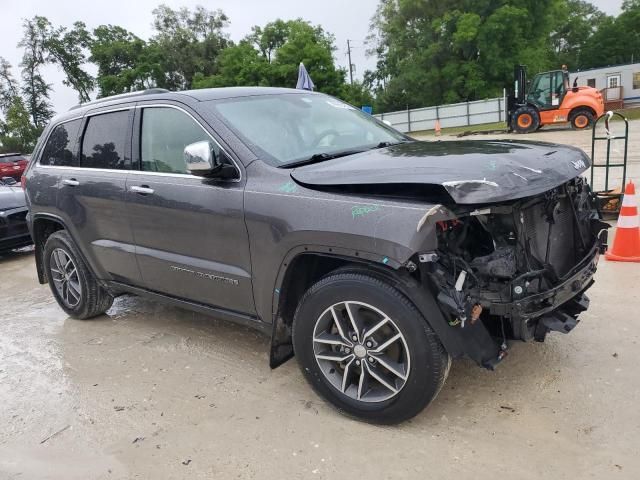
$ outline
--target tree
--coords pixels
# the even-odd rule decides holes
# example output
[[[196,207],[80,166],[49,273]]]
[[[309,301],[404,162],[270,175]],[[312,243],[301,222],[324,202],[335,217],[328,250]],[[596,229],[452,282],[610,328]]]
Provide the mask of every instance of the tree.
[[[5,115],[5,120],[0,122],[0,151],[5,152],[32,152],[39,135],[40,130],[32,125],[30,119],[30,115],[21,97],[17,95],[12,98],[11,103],[7,109]]]
[[[559,6],[564,0],[512,0],[508,2],[491,0],[453,0],[445,2],[426,2],[419,0],[381,0],[372,21],[369,39],[370,52],[379,55],[378,70],[367,78],[367,83],[376,87],[378,110],[388,110],[478,99],[501,94],[503,88],[511,84],[514,65],[525,63],[532,72],[552,66],[552,52],[549,46],[549,37],[557,22],[556,17]]]
[[[45,17],[37,16],[30,20],[25,20],[23,24],[24,34],[18,46],[25,49],[21,64],[23,85],[22,92],[26,100],[26,107],[33,124],[37,129],[42,130],[53,115],[53,111],[49,99],[51,87],[43,78],[40,69],[46,62],[46,56],[45,43],[48,37],[47,32],[50,24]]]
[[[591,3],[583,0],[568,0],[561,4],[557,17],[563,19],[558,25],[550,38],[557,65],[567,64],[571,70],[583,67],[582,53],[586,45],[607,17],[604,13]]]
[[[0,109],[5,115],[12,103],[14,98],[19,96],[19,92],[17,83],[13,77],[11,70],[11,65],[7,60],[0,56]]]
[[[269,85],[268,80],[268,72],[269,64],[265,57],[261,56],[257,49],[252,46],[250,42],[245,40],[236,45],[229,46],[222,51],[218,58],[218,74],[206,77],[199,72],[194,75],[193,84],[193,88],[209,88],[231,86],[264,85]]]
[[[144,41],[122,27],[110,25],[102,25],[94,29],[88,44],[90,54],[89,61],[97,65],[98,69],[96,81],[99,91],[98,96],[101,97],[154,87],[163,76],[157,60],[159,53],[155,47],[149,45]]]
[[[157,86],[172,90],[182,90],[191,88],[194,75],[199,72],[204,77],[217,73],[217,59],[220,54],[229,44],[229,40],[223,30],[228,24],[228,17],[220,10],[210,11],[202,7],[198,6],[193,12],[186,8],[174,10],[165,5],[161,5],[153,11],[153,25],[156,33],[152,38],[151,42],[157,46],[157,51],[162,53],[157,58],[163,77],[157,79]]]
[[[345,89],[345,71],[336,67],[333,57],[335,38],[318,26],[314,26],[301,19],[285,21],[279,19],[262,27],[256,26],[252,28],[252,33],[237,45],[230,46],[223,50],[218,58],[217,73],[209,76],[196,75],[193,87],[198,88],[249,85],[292,87],[296,85],[299,63],[303,62],[310,73],[318,90],[337,96],[350,96],[354,98],[358,87],[351,89]]]
[[[640,58],[640,0],[626,0],[622,6],[622,11],[618,17],[607,17],[603,18],[597,30],[585,43],[581,58],[581,68],[592,68],[631,62]]]
[[[51,27],[44,43],[44,49],[48,53],[50,62],[60,66],[66,76],[62,83],[77,91],[80,103],[86,102],[90,100],[89,94],[93,88],[94,80],[82,67],[87,61],[85,52],[91,41],[91,37],[83,22],[76,22],[71,30],[61,27],[55,29]]]

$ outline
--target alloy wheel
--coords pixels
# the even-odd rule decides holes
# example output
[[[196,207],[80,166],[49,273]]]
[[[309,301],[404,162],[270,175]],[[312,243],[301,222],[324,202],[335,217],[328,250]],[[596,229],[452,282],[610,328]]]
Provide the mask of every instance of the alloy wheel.
[[[364,402],[381,402],[395,397],[404,387],[410,372],[410,354],[405,338],[393,320],[380,310],[368,304],[355,301],[344,301],[333,305],[325,310],[317,320],[314,330],[313,345],[314,355],[322,373],[332,386],[351,399]]]
[[[59,295],[67,308],[74,308],[79,304],[82,298],[82,290],[77,267],[69,255],[63,249],[57,248],[52,251],[50,258],[50,270],[55,287]]]

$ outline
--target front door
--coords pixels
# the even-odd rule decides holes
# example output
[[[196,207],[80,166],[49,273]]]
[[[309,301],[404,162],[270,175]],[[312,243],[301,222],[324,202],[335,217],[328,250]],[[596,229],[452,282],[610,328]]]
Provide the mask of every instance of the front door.
[[[615,101],[620,100],[622,96],[621,91],[621,75],[619,74],[607,75],[607,80],[606,101]]]
[[[252,290],[248,237],[243,214],[243,182],[235,180],[215,180],[189,175],[182,154],[186,145],[207,140],[220,155],[220,147],[195,117],[180,107],[169,105],[138,106],[134,130],[134,151],[138,169],[131,174],[127,182],[127,195],[136,246],[136,254],[145,287],[151,290],[199,303],[251,314],[255,313]]]

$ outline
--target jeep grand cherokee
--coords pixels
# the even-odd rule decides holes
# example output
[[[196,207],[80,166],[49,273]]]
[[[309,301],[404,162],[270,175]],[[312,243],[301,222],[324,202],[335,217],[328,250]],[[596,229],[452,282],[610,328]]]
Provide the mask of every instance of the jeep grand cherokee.
[[[55,118],[42,135],[26,174],[30,227],[36,246],[36,261],[40,283],[48,282],[61,308],[73,318],[86,319],[105,313],[117,295],[131,292],[247,325],[271,335],[271,367],[276,367],[295,354],[305,377],[318,393],[343,412],[376,423],[394,423],[413,417],[434,399],[447,377],[451,359],[466,356],[489,370],[505,357],[510,340],[543,340],[549,331],[569,332],[589,303],[584,293],[592,284],[598,258],[606,242],[606,224],[600,221],[589,186],[580,175],[590,166],[589,158],[577,148],[544,143],[519,141],[422,142],[413,140],[347,104],[323,94],[275,88],[219,88],[175,93],[153,90],[109,98],[82,105]]]

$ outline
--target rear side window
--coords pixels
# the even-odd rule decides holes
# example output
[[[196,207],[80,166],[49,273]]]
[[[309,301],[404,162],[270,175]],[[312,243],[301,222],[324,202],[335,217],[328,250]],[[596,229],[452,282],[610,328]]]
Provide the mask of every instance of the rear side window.
[[[143,109],[141,133],[141,150],[142,170],[146,171],[187,174],[187,171],[183,153],[185,147],[190,144],[201,141],[210,141],[210,137],[201,126],[188,115],[177,109],[165,107],[154,107]]]
[[[72,166],[77,165],[76,146],[77,135],[81,124],[81,119],[76,119],[59,125],[55,127],[50,135],[44,148],[40,160],[40,165],[67,166]]]
[[[130,110],[124,110],[115,112],[100,114],[89,117],[82,141],[81,158],[81,166],[91,168],[116,169],[124,169],[129,167],[129,163],[125,157],[125,148],[130,126]]]

